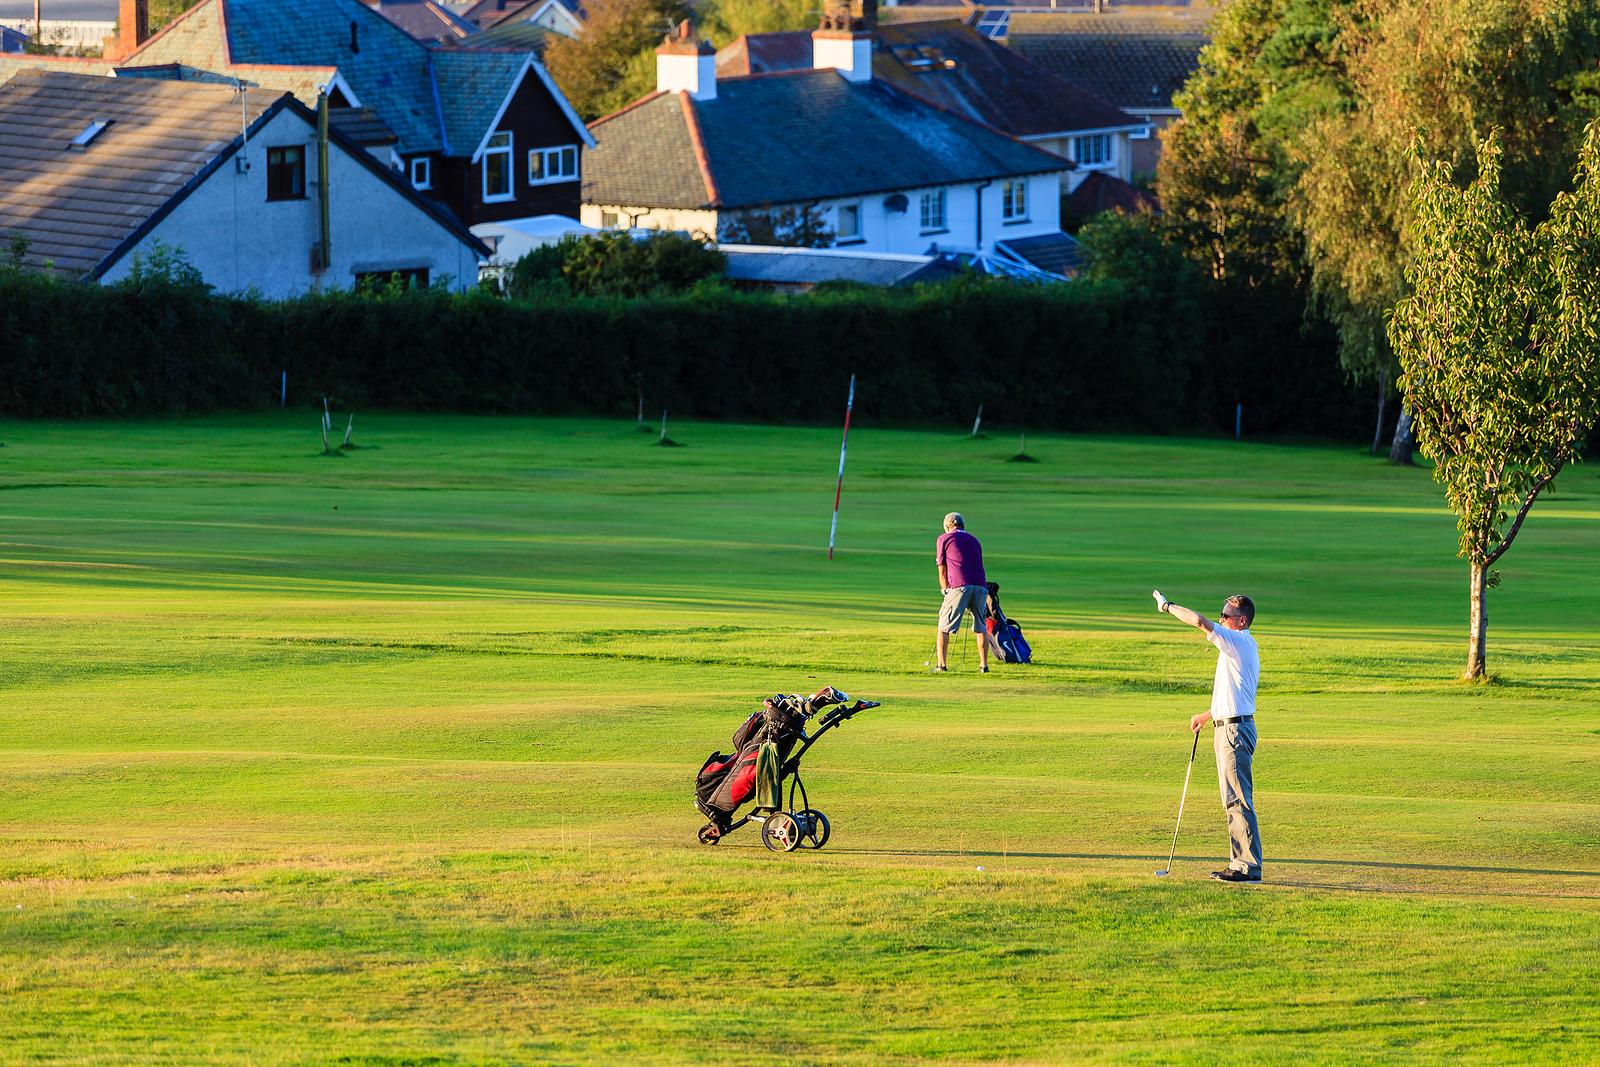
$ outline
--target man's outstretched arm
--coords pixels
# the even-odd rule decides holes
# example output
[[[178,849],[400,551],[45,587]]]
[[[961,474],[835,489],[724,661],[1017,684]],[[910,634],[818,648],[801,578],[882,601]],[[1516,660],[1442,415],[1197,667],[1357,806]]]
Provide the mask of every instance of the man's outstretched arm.
[[[1193,626],[1207,633],[1213,632],[1215,625],[1210,619],[1191,610],[1168,601],[1157,589],[1151,593],[1156,601],[1158,610],[1171,615],[1187,625]]]

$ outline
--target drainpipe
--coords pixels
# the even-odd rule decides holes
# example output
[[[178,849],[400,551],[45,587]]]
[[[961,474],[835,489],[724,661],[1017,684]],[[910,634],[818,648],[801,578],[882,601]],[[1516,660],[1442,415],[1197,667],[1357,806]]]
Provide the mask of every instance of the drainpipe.
[[[993,184],[992,180],[986,180],[977,186],[975,191],[976,209],[976,254],[981,256],[983,252],[983,218],[982,199],[984,190]]]
[[[318,104],[317,143],[318,153],[318,189],[320,232],[318,251],[318,266],[320,271],[327,271],[331,264],[329,145],[329,108],[327,91],[319,91]]]

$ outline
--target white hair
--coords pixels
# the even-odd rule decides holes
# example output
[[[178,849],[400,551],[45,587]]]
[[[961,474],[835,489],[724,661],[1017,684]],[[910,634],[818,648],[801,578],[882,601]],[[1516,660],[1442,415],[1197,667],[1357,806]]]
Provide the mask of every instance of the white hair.
[[[947,528],[953,527],[959,529],[964,529],[964,518],[959,512],[951,512],[946,515],[944,519],[944,526]]]

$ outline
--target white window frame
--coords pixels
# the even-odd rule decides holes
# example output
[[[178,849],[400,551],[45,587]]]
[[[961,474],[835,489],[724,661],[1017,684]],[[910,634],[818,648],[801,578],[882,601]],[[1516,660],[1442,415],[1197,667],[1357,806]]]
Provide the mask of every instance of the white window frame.
[[[1073,160],[1086,169],[1114,169],[1116,161],[1115,141],[1111,133],[1098,133],[1075,136],[1073,140]],[[1083,148],[1086,142],[1103,141],[1105,148],[1104,158],[1096,160],[1085,160]]]
[[[543,148],[530,149],[528,153],[528,185],[554,184],[579,180],[579,153],[578,146],[574,144]],[[571,170],[557,173],[552,176],[552,163],[559,164],[563,156],[570,152]],[[539,159],[542,177],[534,177],[534,160]]]
[[[948,232],[948,210],[947,189],[941,188],[921,193],[919,201],[919,233],[924,234]]]
[[[1024,179],[1008,180],[1002,184],[1001,192],[1002,222],[1017,223],[1029,221],[1028,192],[1028,182]]]
[[[421,190],[431,189],[431,158],[426,156],[412,157],[409,163],[409,178],[414,189]]]
[[[516,190],[514,164],[514,135],[508,131],[500,131],[490,135],[487,140],[485,149],[480,159],[482,199],[484,203],[496,203],[516,200]],[[503,156],[505,161],[506,189],[504,193],[491,194],[489,187],[490,160],[491,156]],[[496,143],[502,136],[505,140],[503,145]]]
[[[835,229],[835,241],[849,243],[863,241],[862,210],[862,201],[838,204],[835,211],[836,224]],[[854,212],[855,226],[853,232],[846,232],[842,224],[846,211]]]

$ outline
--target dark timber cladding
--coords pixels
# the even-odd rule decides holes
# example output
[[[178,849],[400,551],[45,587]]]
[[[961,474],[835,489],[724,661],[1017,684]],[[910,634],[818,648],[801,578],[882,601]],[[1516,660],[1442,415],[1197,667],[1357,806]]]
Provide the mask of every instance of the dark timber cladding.
[[[483,193],[483,160],[473,163],[469,155],[478,146],[453,144],[454,156],[436,159],[432,195],[446,203],[469,225],[546,214],[560,214],[575,218],[579,212],[580,180],[535,184],[529,182],[528,150],[580,144],[578,134],[533,69],[529,69],[493,132],[512,133],[512,180],[513,199],[485,204]]]

